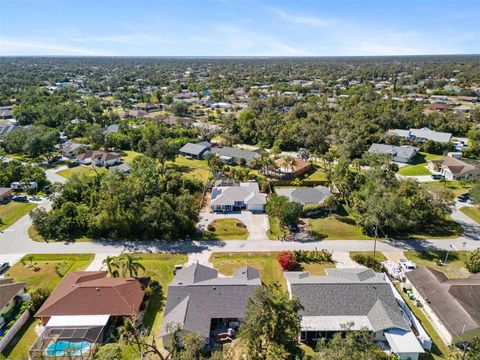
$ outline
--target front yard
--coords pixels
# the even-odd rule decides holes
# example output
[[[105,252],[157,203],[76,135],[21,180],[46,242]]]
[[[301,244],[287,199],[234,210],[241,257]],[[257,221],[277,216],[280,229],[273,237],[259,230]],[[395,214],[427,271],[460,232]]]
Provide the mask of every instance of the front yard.
[[[398,174],[404,176],[418,176],[429,175],[431,174],[430,170],[426,167],[429,160],[436,160],[441,159],[445,156],[439,155],[421,152],[416,155],[411,164],[404,166],[399,169]]]
[[[217,219],[211,222],[208,226],[206,231],[198,237],[198,239],[205,240],[246,240],[248,237],[248,232],[246,227],[244,223],[237,219],[227,218],[223,219]]]
[[[480,223],[480,207],[478,206],[467,206],[460,208],[460,212],[461,211],[472,219],[478,223]]]
[[[94,254],[36,254],[34,255],[26,255],[18,262],[11,267],[5,275],[11,278],[18,282],[25,282],[27,289],[44,288],[54,289],[66,273],[74,271],[80,271],[85,269],[94,258]]]
[[[323,218],[309,219],[308,222],[313,237],[318,240],[370,240],[372,238],[364,234],[359,226],[357,226],[353,218],[349,216],[342,216],[335,214]]]
[[[7,228],[18,220],[25,215],[29,213],[32,209],[36,207],[36,204],[32,203],[26,203],[10,201],[9,203],[5,204],[0,204],[0,230],[3,230]]]
[[[277,259],[278,253],[276,252],[248,253],[213,253],[209,260],[217,270],[221,273],[228,276],[233,275],[234,271],[239,268],[245,266],[249,266],[255,268],[260,271],[260,276],[263,283],[268,284],[280,283],[286,290],[286,282],[281,268]],[[303,271],[308,271],[315,275],[321,275],[325,274],[325,268],[334,267],[336,266],[332,263],[300,263],[300,266]]]
[[[64,177],[68,179],[72,178],[75,174],[78,175],[82,175],[93,176],[97,174],[98,171],[98,173],[102,173],[107,171],[108,170],[103,167],[95,167],[95,170],[90,166],[81,165],[79,166],[58,171],[57,174]]]
[[[446,251],[430,252],[425,252],[407,251],[404,252],[406,257],[417,265],[417,267],[423,266],[427,266],[444,273],[449,277],[454,278],[462,278],[471,275],[465,267],[464,262],[466,260],[468,252],[466,251],[450,251],[448,257],[446,266],[442,264],[446,256]]]
[[[455,181],[433,181],[431,182],[426,182],[422,183],[422,185],[433,191],[437,191],[445,188],[451,190],[454,194],[457,197],[463,194],[468,192],[469,185],[465,186],[460,183],[461,182]]]

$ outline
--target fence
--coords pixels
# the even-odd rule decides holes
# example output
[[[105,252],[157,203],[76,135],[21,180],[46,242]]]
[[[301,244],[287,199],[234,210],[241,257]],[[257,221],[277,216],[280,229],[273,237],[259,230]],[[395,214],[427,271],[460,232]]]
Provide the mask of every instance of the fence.
[[[0,340],[0,351],[1,353],[10,342],[17,333],[27,321],[30,317],[30,311],[27,309],[20,317],[10,329],[6,335]]]

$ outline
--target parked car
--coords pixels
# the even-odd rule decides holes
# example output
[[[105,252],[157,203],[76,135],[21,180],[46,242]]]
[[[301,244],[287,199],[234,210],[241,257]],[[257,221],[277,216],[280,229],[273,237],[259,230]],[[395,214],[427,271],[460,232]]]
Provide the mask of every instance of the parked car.
[[[444,178],[444,176],[440,174],[433,174],[432,177],[432,179],[436,180],[440,180]]]
[[[406,259],[400,259],[399,262],[399,264],[402,270],[405,272],[411,271],[415,269],[416,267],[416,265],[412,262]]]
[[[14,196],[12,199],[13,201],[20,202],[28,202],[28,200],[27,196],[19,195],[18,196]]]
[[[67,166],[68,168],[72,168],[76,167],[80,165],[80,161],[79,160],[75,160],[73,161],[68,163]]]
[[[0,274],[2,274],[4,272],[10,267],[9,262],[4,262],[4,263],[0,265]]]
[[[463,194],[458,197],[458,201],[464,203],[471,203],[471,200],[468,194]]]

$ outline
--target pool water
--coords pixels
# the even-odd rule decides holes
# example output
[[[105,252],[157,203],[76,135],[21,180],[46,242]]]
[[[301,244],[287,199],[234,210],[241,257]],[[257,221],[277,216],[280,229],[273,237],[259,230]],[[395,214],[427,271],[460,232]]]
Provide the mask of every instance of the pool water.
[[[80,355],[89,350],[90,346],[90,343],[86,341],[78,342],[73,342],[61,340],[54,342],[49,345],[46,350],[46,354],[49,356],[57,356]]]

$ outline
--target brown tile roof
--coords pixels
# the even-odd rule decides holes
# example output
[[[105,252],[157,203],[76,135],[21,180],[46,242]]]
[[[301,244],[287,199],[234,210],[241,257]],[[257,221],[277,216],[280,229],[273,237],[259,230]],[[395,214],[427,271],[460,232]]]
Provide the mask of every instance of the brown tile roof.
[[[439,271],[426,267],[421,267],[409,272],[405,274],[408,279],[433,311],[452,335],[457,335],[461,334],[463,330],[467,331],[480,328],[480,274],[473,275],[467,278],[461,278],[457,279],[449,278]]]
[[[455,175],[460,175],[467,172],[471,171],[478,167],[478,163],[477,165],[476,162],[468,162],[457,159],[451,156],[447,156],[440,160],[431,160],[435,165],[443,167],[448,168],[451,173]]]
[[[293,171],[295,172],[300,170],[309,169],[307,168],[311,167],[311,163],[307,161],[302,160],[297,158],[296,161],[295,165],[293,167]],[[276,160],[275,161],[275,162],[278,166],[284,170],[285,170],[285,165],[284,167],[285,162],[285,158],[282,157]],[[288,168],[290,172],[291,170],[291,168],[289,164]]]
[[[74,272],[68,273],[62,281],[52,293],[35,315],[37,317],[49,317],[57,315],[97,315],[130,316],[139,314],[140,308],[144,295],[144,291],[141,284],[138,280],[131,278],[108,278],[106,271],[87,271],[83,272]]]
[[[0,311],[8,303],[24,288],[25,284],[26,283],[14,283],[12,282],[8,283],[2,282],[2,284],[0,284]]]
[[[0,187],[0,196],[2,196],[8,193],[13,189],[9,188]]]

